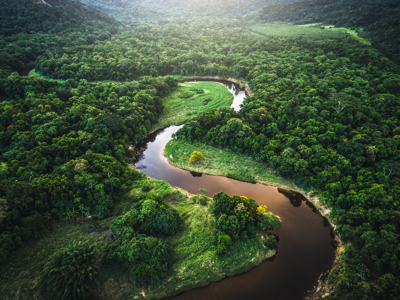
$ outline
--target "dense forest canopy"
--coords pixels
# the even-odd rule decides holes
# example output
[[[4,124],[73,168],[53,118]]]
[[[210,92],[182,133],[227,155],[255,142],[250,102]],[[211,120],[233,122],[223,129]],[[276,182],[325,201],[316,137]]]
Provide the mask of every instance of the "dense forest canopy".
[[[161,20],[124,26],[105,14],[74,0],[23,1],[1,1],[0,56],[0,264],[5,264],[10,255],[25,242],[43,236],[54,222],[70,219],[76,212],[96,214],[100,218],[107,216],[115,203],[143,175],[130,167],[132,152],[128,146],[137,144],[157,121],[163,109],[161,100],[179,85],[175,77],[198,75],[232,77],[247,81],[254,93],[246,99],[239,113],[229,108],[215,109],[187,123],[173,138],[192,143],[199,142],[249,155],[284,176],[314,188],[331,210],[330,216],[343,241],[350,244],[342,256],[341,265],[331,272],[329,279],[336,287],[331,299],[390,299],[399,295],[400,257],[400,96],[399,41],[399,1],[366,1],[310,0],[285,4],[270,4],[257,13],[263,22],[282,21],[303,24],[320,22],[363,29],[363,35],[372,41],[372,47],[347,36],[265,36],[251,32],[248,28],[252,23],[242,18]],[[173,260],[172,251],[162,238],[181,230],[181,221],[175,210],[165,207],[159,199],[144,198],[111,225],[116,233],[116,248],[105,249],[105,263],[118,263],[129,269],[135,282],[148,283],[164,278]],[[125,21],[132,17],[153,18],[199,14],[207,16],[241,14],[262,7],[267,1],[201,2],[166,2],[121,0],[117,2],[86,2]],[[234,212],[217,209],[220,251],[225,251],[230,239],[236,240],[241,231],[252,236],[255,214],[239,232],[228,231]],[[135,217],[152,213],[162,217],[155,223],[137,222]],[[142,272],[150,259],[146,252],[158,248],[157,264]],[[92,255],[97,265],[97,254],[85,245],[71,244],[70,248]],[[360,254],[382,276],[375,278],[365,269]],[[21,76],[22,70],[34,66],[36,76]],[[239,203],[239,199],[219,195],[214,199],[223,199],[227,203]],[[62,251],[52,257],[54,262],[69,254]],[[142,265],[134,265],[135,259],[140,260]]]
[[[0,29],[0,35],[12,35],[20,32],[27,33],[55,33],[77,31],[86,35],[98,33],[100,31],[106,31],[109,33],[115,33],[117,22],[112,18],[103,13],[83,4],[76,0],[50,0],[46,1],[26,0],[2,0],[0,3],[2,9],[0,15],[2,21]]]

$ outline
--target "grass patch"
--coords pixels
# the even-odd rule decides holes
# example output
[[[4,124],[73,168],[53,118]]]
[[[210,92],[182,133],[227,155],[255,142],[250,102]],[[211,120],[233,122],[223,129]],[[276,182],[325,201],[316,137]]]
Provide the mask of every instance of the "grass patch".
[[[154,128],[165,127],[173,124],[176,125],[181,124],[188,120],[198,116],[208,111],[213,108],[218,108],[231,105],[233,100],[233,96],[224,85],[215,82],[199,81],[197,82],[190,82],[180,83],[178,88],[168,96],[162,99],[164,110],[159,119],[158,123],[153,126]]]
[[[311,26],[298,26],[287,23],[282,23],[277,22],[273,23],[257,24],[250,27],[249,30],[254,33],[269,37],[304,37],[314,39],[338,39],[346,37],[346,33],[339,31],[329,31],[321,29],[319,25]]]
[[[66,81],[67,80],[61,79],[53,79],[46,76],[44,76],[39,73],[34,69],[33,69],[29,72],[28,76],[32,76],[38,78],[39,78],[50,81],[55,81],[59,83],[62,83]],[[91,84],[106,83],[114,83],[119,82],[121,81],[106,80],[102,80],[100,81],[89,81],[87,82]]]
[[[165,146],[164,154],[172,165],[191,171],[208,174],[224,176],[239,180],[253,183],[258,182],[263,184],[284,187],[298,191],[304,190],[308,191],[309,189],[297,185],[292,181],[284,179],[270,170],[265,163],[260,163],[245,155],[238,154],[230,151],[216,148],[202,144],[194,145],[179,141],[171,141]],[[194,151],[200,151],[205,156],[202,161],[195,163],[189,163],[190,154]]]
[[[215,217],[210,213],[209,209],[212,199],[202,195],[193,196],[172,187],[164,181],[160,181],[149,178],[133,182],[131,193],[114,206],[113,216],[98,222],[102,228],[95,229],[89,221],[78,227],[67,222],[40,239],[26,244],[11,257],[9,263],[2,267],[0,274],[0,292],[3,299],[41,299],[36,284],[51,254],[67,245],[73,240],[83,240],[90,239],[101,248],[107,242],[104,233],[109,227],[114,218],[128,211],[135,200],[146,195],[156,195],[161,196],[166,205],[175,206],[184,220],[184,226],[181,232],[165,239],[175,248],[176,260],[172,267],[169,276],[157,285],[142,287],[138,287],[131,282],[128,271],[120,267],[101,268],[99,278],[100,284],[97,290],[91,291],[93,299],[158,299],[178,294],[183,291],[203,286],[228,276],[232,276],[249,270],[275,254],[275,250],[264,246],[265,238],[258,234],[256,239],[239,241],[233,245],[229,253],[223,256],[216,255],[216,230]]]

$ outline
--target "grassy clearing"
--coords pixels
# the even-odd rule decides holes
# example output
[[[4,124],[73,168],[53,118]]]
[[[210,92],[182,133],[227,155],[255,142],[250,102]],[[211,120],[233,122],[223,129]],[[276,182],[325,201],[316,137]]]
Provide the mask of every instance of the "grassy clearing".
[[[309,192],[307,188],[301,187],[297,185],[292,181],[284,179],[271,171],[266,164],[257,162],[245,155],[241,155],[230,151],[216,148],[202,144],[193,145],[179,141],[171,141],[165,146],[164,154],[170,163],[180,168],[196,172],[229,177],[243,181],[252,182],[258,182],[263,184],[289,188],[293,190]],[[200,151],[204,156],[203,160],[193,164],[188,162],[192,151]]]
[[[208,111],[213,108],[219,108],[225,106],[230,106],[233,100],[233,96],[224,85],[213,82],[200,81],[198,82],[190,82],[180,83],[178,89],[173,92],[167,97],[163,98],[162,102],[165,108],[157,123],[153,128],[164,127],[174,124],[175,125],[181,124],[188,120],[198,116]]]
[[[215,218],[209,211],[209,205],[205,206],[199,204],[199,198],[204,196],[192,196],[185,192],[173,188],[163,181],[148,178],[134,182],[130,194],[115,205],[112,216],[99,222],[100,228],[94,228],[91,223],[85,223],[81,226],[77,226],[67,223],[50,232],[39,240],[29,243],[17,251],[0,273],[0,292],[3,299],[42,299],[36,287],[37,281],[50,255],[62,248],[73,240],[91,239],[100,248],[107,242],[103,234],[109,227],[114,218],[128,211],[135,200],[143,195],[149,195],[153,194],[161,196],[164,202],[175,207],[184,219],[184,226],[182,231],[166,240],[174,246],[176,253],[176,260],[168,277],[158,285],[145,287],[137,287],[130,281],[128,272],[120,267],[101,269],[99,278],[100,284],[97,290],[91,291],[94,299],[157,299],[177,294],[183,291],[206,285],[213,281],[219,280],[227,276],[232,276],[249,270],[275,254],[275,250],[266,248],[263,242],[263,237],[259,234],[256,239],[239,241],[234,245],[229,253],[221,257],[215,254],[216,248],[215,236],[216,230]],[[145,193],[142,189],[144,185],[150,187],[150,191]],[[208,197],[208,203],[213,201]]]
[[[34,69],[33,69],[29,72],[28,76],[32,76],[38,78],[39,78],[50,81],[55,81],[59,83],[62,83],[66,81],[67,80],[61,79],[54,79],[44,76],[39,73]],[[87,82],[93,84],[104,83],[115,83],[119,81],[107,80],[103,80],[101,81],[89,81]]]
[[[275,23],[257,24],[250,27],[249,30],[254,33],[269,37],[305,37],[313,39],[338,39],[346,37],[346,33],[342,31],[338,31],[324,30],[319,27],[322,27],[315,24],[312,24],[315,26],[298,26],[287,23]]]

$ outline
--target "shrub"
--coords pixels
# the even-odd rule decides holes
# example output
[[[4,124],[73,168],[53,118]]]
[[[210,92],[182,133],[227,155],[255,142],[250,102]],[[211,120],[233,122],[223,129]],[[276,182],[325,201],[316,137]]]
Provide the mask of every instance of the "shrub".
[[[154,283],[165,277],[173,261],[173,252],[171,247],[160,239],[153,237],[146,237],[142,235],[139,235],[128,241],[121,249],[121,259],[130,270],[132,280],[139,284],[149,284]]]
[[[202,206],[206,206],[207,204],[207,199],[206,198],[202,198],[200,199],[200,203]]]
[[[217,235],[217,254],[219,254],[219,255],[227,253],[229,251],[232,244],[232,241],[230,236],[223,232],[219,231]]]
[[[182,226],[183,222],[179,215],[178,211],[175,209],[166,209],[163,205],[159,205],[156,201],[152,200],[147,200],[143,202],[142,208],[140,212],[139,219],[140,220],[139,231],[142,233],[150,235],[169,235],[174,234],[180,230]]]
[[[204,159],[204,157],[202,153],[197,151],[194,151],[191,156],[189,161],[191,162],[189,163],[194,163]]]
[[[264,214],[258,219],[258,227],[263,230],[268,230],[270,229],[275,230],[279,230],[281,225],[281,223],[278,217],[277,217],[273,214],[270,212],[268,212]]]
[[[207,192],[207,190],[203,188],[199,188],[199,191],[204,194],[208,193]]]
[[[278,244],[277,240],[276,240],[275,236],[271,235],[272,236],[268,236],[265,241],[265,246],[270,249],[274,249],[277,248]]]
[[[263,216],[266,212],[267,211],[267,207],[264,205],[260,205],[262,206],[257,207],[256,212],[257,210],[257,214],[260,216]]]
[[[146,193],[150,191],[152,188],[150,185],[144,185],[141,190],[144,192],[146,192]]]
[[[52,255],[45,267],[42,275],[39,280],[39,288],[43,291],[51,291],[51,299],[85,299],[85,292],[98,283],[96,276],[98,272],[100,261],[99,251],[97,250],[96,245],[89,241],[83,242],[72,241],[68,246]]]

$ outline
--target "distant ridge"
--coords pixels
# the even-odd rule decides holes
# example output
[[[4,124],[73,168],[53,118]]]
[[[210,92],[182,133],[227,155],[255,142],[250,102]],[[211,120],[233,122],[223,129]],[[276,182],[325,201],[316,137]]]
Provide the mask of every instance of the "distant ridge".
[[[204,1],[192,0],[183,1],[179,0],[171,0],[167,1],[163,0],[80,0],[80,1],[116,18],[124,22],[128,23],[136,20],[178,17],[226,17],[230,15],[243,15],[256,10],[260,9],[265,6],[272,3],[290,3],[298,0],[221,0],[217,1],[213,0],[202,0]]]
[[[2,24],[0,28],[0,35],[10,35],[20,33],[42,32],[43,33],[54,33],[70,31],[87,32],[92,34],[98,31],[107,32],[110,34],[116,32],[116,28],[118,24],[113,18],[103,13],[76,0],[0,0],[0,4],[1,8],[0,17]]]
[[[372,42],[373,46],[377,48],[390,58],[400,64],[400,0],[369,0],[365,1],[353,0],[302,0],[302,1],[286,4],[269,4],[258,12],[259,18],[264,22],[272,22],[276,21],[289,22],[296,24],[307,24],[320,22],[326,24],[344,27],[363,28],[365,36]]]

